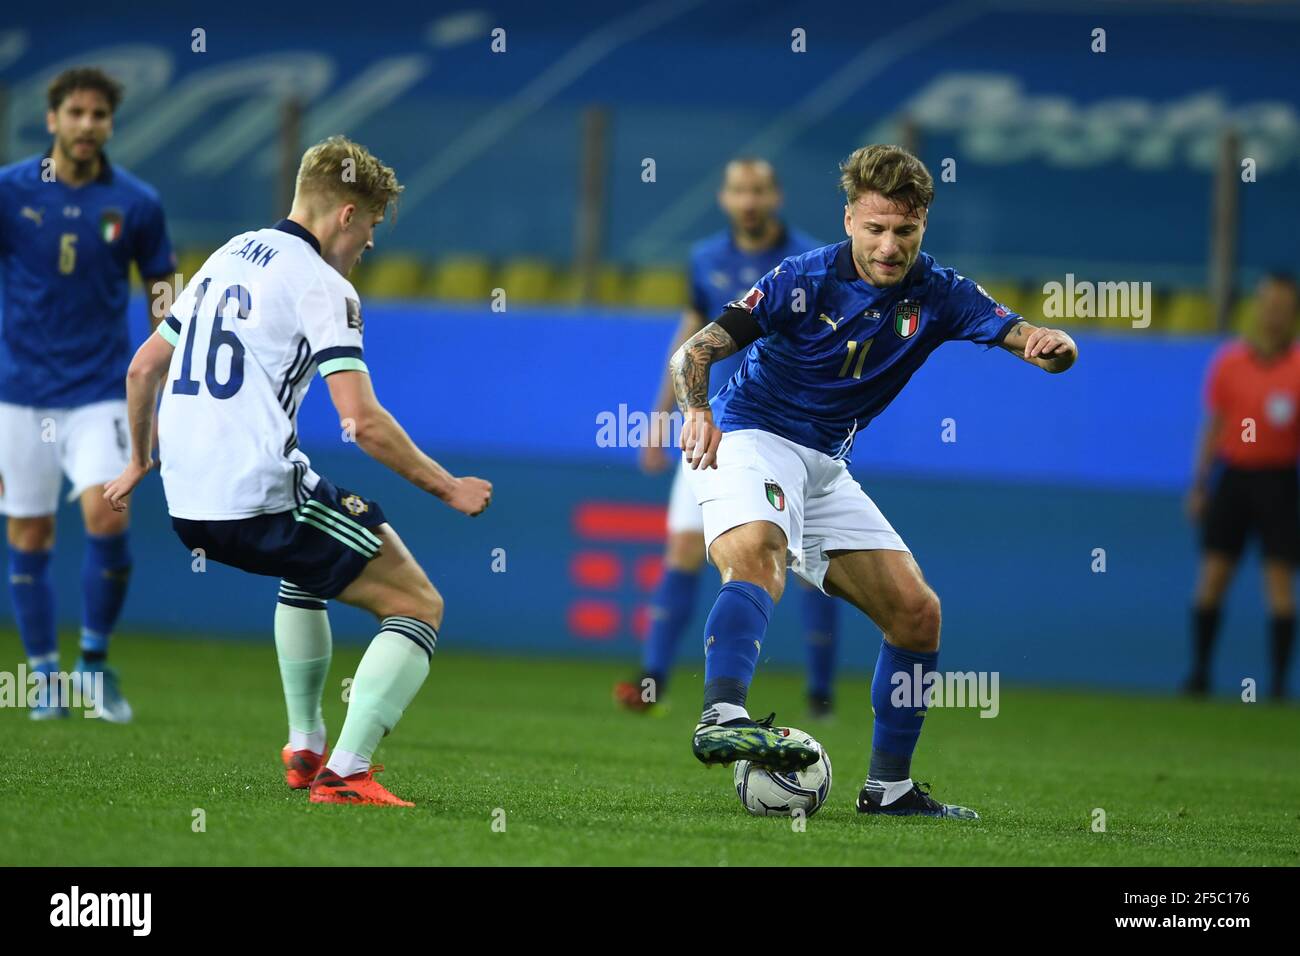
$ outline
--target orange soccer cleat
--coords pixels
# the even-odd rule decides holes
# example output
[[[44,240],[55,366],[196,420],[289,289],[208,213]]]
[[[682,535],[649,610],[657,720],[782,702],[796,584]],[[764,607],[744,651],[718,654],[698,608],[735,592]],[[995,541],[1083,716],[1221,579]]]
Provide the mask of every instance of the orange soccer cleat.
[[[383,765],[375,765],[365,771],[342,778],[327,767],[322,767],[311,785],[310,801],[314,803],[333,803],[414,807],[413,803],[398,798],[375,780],[374,775],[383,770]]]
[[[649,704],[643,700],[641,688],[637,685],[629,681],[621,681],[614,684],[613,696],[616,703],[622,708],[633,711],[643,711],[649,708]]]
[[[292,751],[287,743],[280,753],[286,770],[285,778],[287,786],[296,790],[309,788],[317,774],[324,765],[328,754],[317,754],[309,750]]]

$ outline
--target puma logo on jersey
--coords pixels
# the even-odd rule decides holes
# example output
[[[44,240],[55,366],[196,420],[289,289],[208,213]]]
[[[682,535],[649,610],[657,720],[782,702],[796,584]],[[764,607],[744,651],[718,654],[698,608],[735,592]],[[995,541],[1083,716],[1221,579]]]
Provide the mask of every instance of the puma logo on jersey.
[[[43,215],[43,209],[37,210],[25,205],[21,210],[21,216],[30,219],[39,227],[42,225]]]
[[[823,321],[830,325],[833,331],[838,331],[838,324],[843,321],[844,317],[842,316],[837,320],[833,320],[825,314],[819,315],[819,320]]]

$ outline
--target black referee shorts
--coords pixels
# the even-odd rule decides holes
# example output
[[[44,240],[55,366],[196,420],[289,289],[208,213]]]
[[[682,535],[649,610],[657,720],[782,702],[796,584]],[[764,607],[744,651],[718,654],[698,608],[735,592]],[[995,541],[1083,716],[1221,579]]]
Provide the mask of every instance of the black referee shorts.
[[[1296,467],[1254,469],[1223,467],[1210,493],[1202,526],[1202,545],[1205,550],[1222,552],[1235,557],[1240,555],[1252,534],[1258,535],[1264,558],[1300,563],[1300,479]]]

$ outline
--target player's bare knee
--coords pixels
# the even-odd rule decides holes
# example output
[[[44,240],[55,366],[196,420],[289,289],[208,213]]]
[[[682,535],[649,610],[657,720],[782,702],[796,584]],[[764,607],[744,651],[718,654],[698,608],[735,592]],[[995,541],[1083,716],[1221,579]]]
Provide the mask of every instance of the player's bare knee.
[[[7,536],[9,547],[19,551],[30,552],[51,550],[54,546],[55,532],[55,521],[53,516],[41,516],[30,518],[9,518],[7,522]]]
[[[426,580],[421,595],[421,601],[423,605],[423,610],[420,617],[436,629],[441,628],[445,605],[443,597],[433,585]]]
[[[107,510],[103,513],[94,513],[86,515],[85,524],[87,533],[97,536],[115,536],[127,532],[129,525],[129,520],[126,512],[119,513]]]
[[[410,617],[426,622],[436,629],[440,627],[444,611],[444,601],[440,594],[426,578],[389,591],[375,612],[381,618],[395,616]]]
[[[762,545],[738,552],[729,553],[727,560],[719,564],[719,570],[723,583],[742,581],[754,584],[768,592],[774,602],[779,602],[784,592],[785,580],[785,552],[783,544],[779,551]]]
[[[924,652],[933,652],[939,648],[941,625],[941,606],[937,595],[927,586],[907,595],[896,610],[890,631],[893,641],[906,649]]]

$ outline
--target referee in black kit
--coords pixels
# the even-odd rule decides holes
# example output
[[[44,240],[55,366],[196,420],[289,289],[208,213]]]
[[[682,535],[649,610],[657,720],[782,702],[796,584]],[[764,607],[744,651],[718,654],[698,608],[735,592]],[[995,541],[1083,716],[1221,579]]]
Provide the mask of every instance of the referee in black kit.
[[[1206,416],[1197,451],[1195,478],[1187,501],[1190,515],[1201,524],[1202,553],[1193,607],[1193,667],[1184,690],[1199,696],[1209,691],[1211,655],[1220,625],[1222,602],[1247,541],[1254,535],[1260,540],[1266,593],[1270,614],[1271,698],[1285,698],[1287,675],[1295,634],[1294,572],[1300,557],[1300,480],[1296,474],[1300,454],[1300,346],[1295,342],[1300,296],[1294,275],[1276,271],[1265,276],[1258,285],[1254,323],[1247,335],[1223,344],[1212,360],[1205,385]]]

